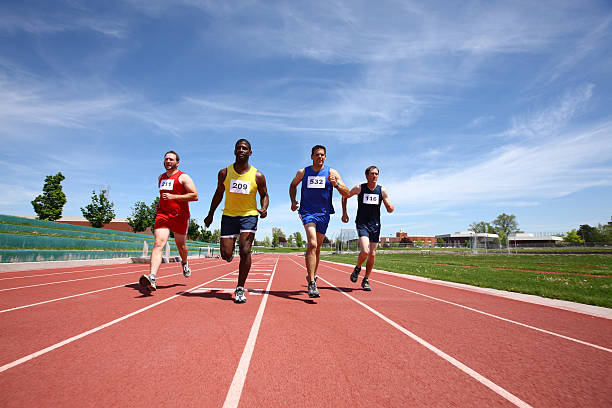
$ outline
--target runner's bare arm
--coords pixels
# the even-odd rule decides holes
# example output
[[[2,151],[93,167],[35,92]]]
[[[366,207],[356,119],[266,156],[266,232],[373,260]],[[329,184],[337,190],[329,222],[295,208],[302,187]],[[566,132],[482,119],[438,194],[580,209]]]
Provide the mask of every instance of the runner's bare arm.
[[[183,173],[179,177],[179,182],[182,184],[186,191],[186,194],[178,195],[167,193],[163,193],[163,197],[168,200],[185,201],[198,201],[198,195],[197,190],[193,181],[188,174]]]
[[[211,202],[209,212],[206,218],[204,219],[205,227],[209,227],[213,220],[214,214],[215,211],[221,202],[222,201],[225,189],[224,183],[226,176],[227,170],[228,169],[224,168],[219,171],[218,176],[218,184]]]
[[[291,202],[291,210],[294,211],[299,208],[299,203],[296,199],[297,190],[297,186],[302,180],[304,176],[305,169],[303,168],[297,171],[296,175],[290,184],[289,191],[290,198]]]
[[[342,222],[346,223],[349,221],[349,217],[347,211],[346,205],[349,198],[359,193],[360,189],[360,185],[356,185],[358,186],[354,186],[349,192],[349,195],[346,197],[342,196],[342,207],[343,213],[342,218]]]
[[[394,210],[394,206],[391,204],[389,199],[387,190],[383,187],[382,186],[381,191],[383,202],[386,208],[388,213],[392,213]]]
[[[265,218],[267,215],[267,209],[269,205],[269,198],[267,190],[266,180],[264,175],[258,171],[256,174],[256,180],[259,196],[260,194],[260,201],[261,209],[256,209],[259,213],[261,218]]]
[[[334,169],[330,169],[329,179],[330,183],[334,186],[343,197],[348,197],[349,192],[349,188],[345,185],[344,185],[340,176],[338,172]]]

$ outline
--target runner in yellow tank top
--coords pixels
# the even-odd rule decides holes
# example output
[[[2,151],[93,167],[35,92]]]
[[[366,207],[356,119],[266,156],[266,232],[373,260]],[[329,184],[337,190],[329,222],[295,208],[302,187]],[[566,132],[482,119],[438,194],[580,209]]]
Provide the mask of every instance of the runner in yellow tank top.
[[[251,165],[249,170],[243,174],[237,173],[233,164],[226,168],[226,176],[224,181],[224,185],[226,193],[225,202],[225,207],[222,214],[233,217],[238,216],[243,216],[258,215],[256,199],[257,187],[257,181],[256,179],[257,169]]]
[[[208,215],[204,220],[205,226],[209,227],[212,222],[215,211],[225,195],[225,205],[221,222],[221,236],[220,249],[221,257],[228,262],[232,261],[236,238],[239,238],[239,244],[240,260],[238,284],[235,293],[235,303],[246,303],[244,287],[251,265],[251,249],[257,227],[258,215],[262,218],[266,218],[269,201],[265,177],[254,167],[249,164],[248,160],[252,153],[250,142],[245,139],[241,139],[236,142],[234,153],[236,158],[235,163],[219,171],[217,188],[213,197]],[[256,192],[259,192],[261,209],[257,209]]]

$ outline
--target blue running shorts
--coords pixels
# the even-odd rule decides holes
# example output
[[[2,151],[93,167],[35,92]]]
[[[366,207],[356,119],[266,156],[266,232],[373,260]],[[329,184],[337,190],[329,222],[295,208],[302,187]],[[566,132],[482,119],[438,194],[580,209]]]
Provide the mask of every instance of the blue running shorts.
[[[369,223],[365,224],[357,224],[356,226],[359,237],[368,237],[370,242],[376,243],[380,243],[379,235],[380,237],[380,224],[376,223]]]
[[[317,233],[325,234],[327,230],[330,219],[330,215],[321,213],[311,214],[305,214],[300,213],[300,219],[304,225],[311,223],[315,224]]]
[[[223,215],[221,222],[221,230],[220,234],[221,238],[233,238],[237,237],[241,233],[246,232],[250,232],[255,233],[257,229],[258,216],[254,215],[246,216],[237,216],[233,217],[231,216]]]

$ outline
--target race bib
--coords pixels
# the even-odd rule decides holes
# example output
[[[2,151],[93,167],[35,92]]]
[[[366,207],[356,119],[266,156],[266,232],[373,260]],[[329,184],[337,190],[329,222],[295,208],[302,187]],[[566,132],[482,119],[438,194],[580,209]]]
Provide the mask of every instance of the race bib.
[[[247,194],[247,196],[250,192],[250,181],[240,180],[231,179],[230,184],[230,192],[235,193],[243,194]]]
[[[363,203],[366,204],[378,205],[379,203],[379,195],[377,194],[365,194],[364,192],[363,199]]]
[[[172,191],[173,189],[174,179],[165,179],[160,181],[159,190],[163,190]]]
[[[308,176],[307,184],[307,188],[314,188],[321,189],[325,188],[325,177],[323,176]]]

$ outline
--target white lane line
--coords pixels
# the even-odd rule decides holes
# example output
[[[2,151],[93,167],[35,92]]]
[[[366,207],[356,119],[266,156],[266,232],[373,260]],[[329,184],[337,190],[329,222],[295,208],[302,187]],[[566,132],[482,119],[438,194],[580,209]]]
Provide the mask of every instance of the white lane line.
[[[397,286],[381,281],[370,278],[370,281],[375,282],[414,294],[444,303],[465,309],[477,313],[496,319],[513,324],[536,331],[560,338],[574,342],[607,352],[612,353],[612,349],[608,348],[584,341],[547,330],[509,319],[460,304],[435,297],[411,290]],[[348,274],[348,272],[332,267],[326,265],[328,268]]]
[[[124,287],[127,285],[133,284],[137,284],[139,282],[131,282],[129,283],[123,284],[115,286],[87,292],[67,296],[34,303],[2,310],[0,310],[0,313],[3,313],[22,309],[40,305],[54,302],[73,298],[104,291]],[[214,268],[224,264],[218,264],[203,268],[193,269],[191,271],[197,271]],[[182,275],[182,271],[181,273],[171,274],[170,275],[158,276],[157,279],[158,280],[178,275]],[[140,272],[139,270],[134,272]]]
[[[267,286],[265,295],[263,297],[249,335],[239,363],[226,397],[223,408],[233,408],[238,407],[252,355],[267,301],[271,284],[275,274],[279,258],[277,258],[273,271]]]
[[[28,288],[35,287],[51,285],[80,281],[115,276],[129,274],[133,274],[133,270],[128,272],[116,273],[117,274],[102,275],[90,277],[74,279],[70,280],[59,281],[44,283],[10,288],[0,289],[0,292],[15,290]]]
[[[134,316],[159,305],[183,295],[214,281],[229,274],[228,273],[187,290],[140,309],[104,324],[97,327],[74,336],[48,347],[4,365],[0,369],[0,373],[54,350],[75,341],[108,327]]]
[[[531,408],[532,406],[514,395],[477,372],[416,335],[371,307],[338,288],[319,275],[319,279],[325,282],[344,295],[398,330],[437,355],[457,368],[510,402],[518,407],[527,408]],[[304,267],[292,259],[292,261],[305,269]]]

